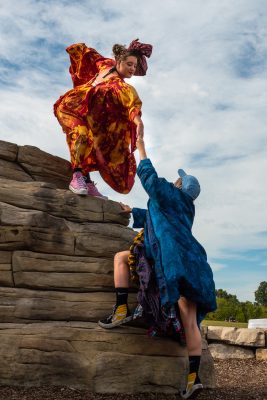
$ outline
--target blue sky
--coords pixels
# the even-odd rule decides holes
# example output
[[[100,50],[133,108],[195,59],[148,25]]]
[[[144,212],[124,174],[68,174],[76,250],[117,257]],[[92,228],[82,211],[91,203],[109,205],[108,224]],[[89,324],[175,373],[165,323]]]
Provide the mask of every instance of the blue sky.
[[[8,2],[0,0],[0,86],[1,98],[0,123],[0,139],[23,145],[33,145],[58,156],[69,159],[64,135],[53,114],[52,106],[59,96],[73,86],[68,72],[69,62],[65,48],[74,42],[84,42],[109,58],[114,43],[129,44],[135,37],[154,46],[146,77],[133,77],[130,82],[137,90],[143,102],[143,116],[148,153],[160,175],[175,181],[177,168],[181,167],[198,177],[202,188],[202,194],[196,202],[195,236],[205,247],[213,270],[217,288],[222,288],[244,300],[254,301],[254,292],[262,281],[267,279],[267,219],[266,204],[267,188],[265,175],[267,170],[267,84],[267,9],[265,0],[205,0],[152,0],[131,2],[126,0],[81,1],[17,0]],[[129,195],[123,196],[111,190],[95,172],[94,178],[98,183],[98,188],[112,199],[144,208],[147,198],[138,181]]]

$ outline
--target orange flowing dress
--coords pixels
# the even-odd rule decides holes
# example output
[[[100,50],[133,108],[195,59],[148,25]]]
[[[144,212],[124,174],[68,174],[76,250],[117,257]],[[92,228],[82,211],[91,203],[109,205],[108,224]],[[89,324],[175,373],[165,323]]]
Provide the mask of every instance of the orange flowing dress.
[[[136,116],[141,114],[142,103],[135,89],[118,76],[112,76],[96,86],[92,85],[99,72],[111,68],[115,65],[115,61],[104,57],[92,48],[88,48],[85,44],[79,43],[71,46],[66,49],[70,56],[70,73],[73,81],[74,87],[58,99],[54,106],[54,112],[65,133],[70,152],[72,168],[81,168],[84,175],[93,171],[98,171],[107,184],[117,192],[127,194],[133,186],[136,173],[136,164],[133,152],[136,147],[136,126],[133,121]]]

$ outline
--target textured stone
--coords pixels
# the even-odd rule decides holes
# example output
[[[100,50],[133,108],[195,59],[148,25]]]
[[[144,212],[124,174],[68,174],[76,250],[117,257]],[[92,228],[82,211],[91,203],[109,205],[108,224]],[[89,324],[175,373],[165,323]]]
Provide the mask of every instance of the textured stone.
[[[260,348],[256,349],[256,359],[259,360],[267,360],[267,348]]]
[[[0,321],[5,322],[28,322],[36,320],[41,321],[96,321],[110,314],[115,300],[115,292],[71,292],[50,290],[33,290],[21,288],[12,288],[0,287]],[[129,298],[129,305],[132,310],[136,304],[136,293],[130,293]]]
[[[121,207],[119,203],[90,196],[78,196],[67,190],[71,174],[69,162],[46,153],[32,146],[19,146],[6,142],[0,142],[0,153],[0,344],[0,385],[63,385],[89,388],[93,392],[105,393],[146,392],[158,392],[175,393],[184,385],[188,368],[187,351],[172,340],[160,338],[150,339],[142,328],[144,321],[138,320],[126,326],[109,331],[102,330],[94,323],[110,314],[115,298],[113,283],[113,257],[116,252],[128,249],[136,233],[128,227],[129,215],[121,213]],[[203,354],[200,373],[204,385],[211,387],[215,385],[213,363],[206,340],[202,340]],[[130,288],[129,305],[132,310],[136,304],[136,289]]]
[[[4,286],[9,287],[14,286],[13,278],[11,270],[9,271],[4,271],[0,269],[0,286]]]
[[[52,183],[58,187],[67,189],[71,178],[72,173],[70,164],[68,161],[56,156],[54,156],[39,149],[39,148],[31,146],[20,146],[19,148],[17,160],[19,164],[21,164],[24,170],[28,172],[36,181],[40,181]]]
[[[75,255],[86,255],[96,257],[106,256],[107,257],[113,257],[115,253],[119,251],[128,250],[132,241],[136,234],[136,232],[117,224],[111,224],[89,223],[85,225],[81,225],[68,222],[69,229],[75,232],[76,241],[75,246]]]
[[[6,286],[10,287],[14,286],[12,270],[11,265],[11,261],[12,253],[8,251],[0,251],[0,286]]]
[[[125,213],[121,213],[121,209],[120,205],[116,202],[110,200],[102,203],[103,209],[103,216],[104,214],[103,220],[106,222],[115,222],[126,226],[129,224],[130,214]]]
[[[222,341],[231,344],[246,346],[257,347],[265,347],[265,335],[263,329],[253,329],[241,328],[229,327],[209,326],[208,328],[207,339],[210,340]]]
[[[208,345],[208,347],[213,358],[216,359],[245,359],[254,358],[255,356],[253,350],[237,346],[230,345],[218,343],[213,343]]]
[[[6,251],[0,251],[0,268],[3,269],[2,265],[11,265],[12,257],[12,252]]]
[[[29,231],[28,230],[23,228],[24,227],[10,227],[0,226],[0,250],[5,250],[24,249],[30,241]]]
[[[13,254],[13,266],[15,287],[25,287],[37,289],[61,290],[74,291],[92,291],[113,289],[114,285],[113,272],[113,259],[87,257],[67,256],[55,254],[37,253],[26,251],[15,251]]]
[[[107,257],[113,257],[116,252],[123,250],[128,249],[132,240],[136,233],[132,230],[119,224],[97,223],[77,224],[41,211],[24,209],[9,205],[4,203],[0,203],[0,249],[4,250],[17,249],[30,249],[37,252],[60,254]]]
[[[202,337],[206,339],[207,338],[208,326],[204,326],[202,324],[200,328]]]
[[[167,339],[149,339],[143,329],[127,327],[118,328],[111,331],[106,331],[91,323],[74,322],[50,323],[25,324],[0,324],[0,339],[1,343],[0,352],[1,359],[0,370],[0,385],[6,385],[15,384],[36,386],[41,385],[64,385],[76,387],[88,387],[92,392],[105,393],[124,393],[155,392],[176,393],[184,384],[187,368],[187,352],[175,342]],[[214,372],[213,365],[209,362],[205,366],[205,361],[209,356],[209,351],[203,350],[203,365],[207,373],[207,378],[204,384],[208,387],[214,387]]]
[[[0,179],[0,196],[1,202],[22,208],[27,209],[43,211],[55,216],[82,223],[89,222],[113,222],[127,226],[129,222],[129,216],[121,214],[121,208],[119,204],[112,201],[108,201],[90,196],[79,196],[68,190],[56,189],[54,185],[48,183],[36,182],[19,182],[8,179]]]
[[[13,162],[16,161],[18,150],[18,145],[16,144],[0,140],[0,159],[11,161]]]
[[[23,182],[32,181],[32,180],[31,176],[24,171],[19,165],[13,162],[5,160],[0,159],[0,178],[8,179],[11,180],[15,180]],[[10,186],[10,190],[12,190],[11,188]]]
[[[74,254],[74,235],[69,230],[64,219],[57,218],[43,212],[34,210],[28,210],[8,205],[4,203],[0,203],[0,220],[1,224],[0,229],[0,249],[4,250],[31,249],[35,251],[38,251],[50,253]]]

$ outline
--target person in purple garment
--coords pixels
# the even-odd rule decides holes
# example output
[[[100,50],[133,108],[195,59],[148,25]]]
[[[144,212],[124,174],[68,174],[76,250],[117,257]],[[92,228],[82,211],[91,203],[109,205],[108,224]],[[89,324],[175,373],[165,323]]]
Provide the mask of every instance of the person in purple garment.
[[[182,170],[178,170],[179,178],[173,183],[168,182],[165,178],[159,178],[151,162],[147,157],[143,137],[137,137],[137,147],[140,157],[137,173],[145,190],[149,196],[148,209],[131,208],[126,205],[121,205],[124,212],[133,214],[134,223],[133,228],[144,228],[144,242],[147,258],[152,259],[160,294],[161,306],[167,310],[177,302],[184,330],[189,358],[189,371],[186,389],[181,393],[181,397],[185,399],[195,397],[203,387],[198,374],[202,350],[199,324],[206,314],[216,309],[216,303],[215,288],[212,271],[208,263],[205,250],[192,235],[192,228],[195,212],[194,201],[200,193],[200,186],[198,181],[195,177],[188,175]],[[120,325],[131,320],[132,317],[127,304],[130,273],[128,262],[129,250],[115,254],[114,265],[114,278],[116,293],[116,304],[111,315],[105,319],[98,322],[100,326],[107,329]],[[152,226],[153,236],[148,230],[148,226]]]

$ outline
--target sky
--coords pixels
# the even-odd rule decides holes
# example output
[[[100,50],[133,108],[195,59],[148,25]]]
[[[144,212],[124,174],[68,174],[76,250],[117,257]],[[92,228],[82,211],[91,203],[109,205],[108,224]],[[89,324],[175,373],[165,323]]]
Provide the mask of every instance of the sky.
[[[265,0],[148,0],[78,0],[11,0],[0,0],[0,139],[21,145],[32,145],[57,156],[70,159],[65,137],[53,113],[53,105],[60,95],[73,87],[68,70],[69,60],[65,48],[74,43],[83,42],[107,57],[112,57],[112,47],[116,42],[127,45],[134,39],[153,44],[153,51],[146,77],[134,77],[129,81],[136,89],[143,103],[142,107],[147,152],[159,175],[172,182],[177,179],[177,169],[182,168],[199,179],[201,186],[201,194],[195,203],[196,211],[193,234],[206,249],[217,289],[221,288],[237,296],[240,301],[254,301],[254,292],[262,281],[267,280],[267,216],[266,205],[267,187],[266,183],[267,161],[267,8]],[[145,208],[147,197],[138,180],[129,195],[120,195],[107,186],[97,172],[92,175],[99,190],[110,198],[134,206]]]

